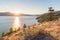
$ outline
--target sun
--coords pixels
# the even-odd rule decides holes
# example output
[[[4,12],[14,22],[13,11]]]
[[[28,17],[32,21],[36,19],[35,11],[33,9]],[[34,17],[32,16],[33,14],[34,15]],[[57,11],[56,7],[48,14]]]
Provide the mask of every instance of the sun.
[[[20,12],[19,11],[15,11],[15,14],[20,14]]]
[[[13,13],[15,15],[19,15],[20,13],[20,11],[14,11],[10,12]]]

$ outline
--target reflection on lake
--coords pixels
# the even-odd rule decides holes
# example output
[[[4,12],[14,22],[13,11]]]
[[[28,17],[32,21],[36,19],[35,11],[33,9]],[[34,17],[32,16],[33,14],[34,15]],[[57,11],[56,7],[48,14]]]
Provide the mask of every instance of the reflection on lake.
[[[30,25],[37,24],[37,22],[36,17],[38,16],[21,16],[17,17],[11,16],[0,16],[0,36],[2,32],[8,32],[10,27],[14,26],[12,27],[16,28],[17,26],[20,27],[22,27],[25,23],[28,27]]]
[[[13,21],[12,26],[13,30],[16,30],[20,27],[22,27],[21,22],[22,21],[20,21],[18,16],[15,16]]]

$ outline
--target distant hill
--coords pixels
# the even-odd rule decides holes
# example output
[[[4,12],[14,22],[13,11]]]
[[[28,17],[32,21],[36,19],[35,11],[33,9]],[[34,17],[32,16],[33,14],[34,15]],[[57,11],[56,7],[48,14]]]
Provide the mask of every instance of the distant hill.
[[[35,19],[37,19],[39,23],[46,21],[56,20],[56,19],[60,18],[60,11],[53,11],[52,13],[48,13],[50,12],[42,14]]]
[[[39,15],[35,15],[27,14],[21,13],[18,15],[12,14],[14,13],[6,12],[0,12],[0,16],[37,16]]]
[[[54,15],[59,16],[60,16],[60,11],[54,11]],[[49,13],[44,13],[39,16],[39,17],[44,16],[45,16]]]
[[[60,11],[54,11],[54,15],[59,16],[60,16]],[[47,15],[49,13],[44,13],[44,15]]]

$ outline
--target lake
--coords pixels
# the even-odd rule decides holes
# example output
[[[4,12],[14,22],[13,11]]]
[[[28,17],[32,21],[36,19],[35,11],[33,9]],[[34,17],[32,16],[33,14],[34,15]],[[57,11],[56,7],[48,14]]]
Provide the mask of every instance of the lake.
[[[18,22],[20,26],[21,24],[20,28],[21,27],[25,24],[28,26],[35,24],[37,24],[38,23],[36,19],[38,17],[36,16],[17,16],[19,17],[15,16],[0,16],[0,35],[1,37],[1,33],[4,32],[8,32],[10,27],[12,27],[13,23],[15,26],[18,25]]]

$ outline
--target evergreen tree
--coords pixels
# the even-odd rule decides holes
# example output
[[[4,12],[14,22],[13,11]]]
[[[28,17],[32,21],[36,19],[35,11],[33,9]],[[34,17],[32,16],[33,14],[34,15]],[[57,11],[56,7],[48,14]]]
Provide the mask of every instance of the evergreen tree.
[[[54,14],[54,9],[51,7],[49,7],[48,13],[49,11],[47,18],[50,22],[51,21],[55,18],[53,18]],[[49,17],[48,18],[48,16],[49,16]]]
[[[26,28],[26,25],[24,24],[23,28]]]
[[[25,34],[25,30],[26,26],[24,23],[23,30]]]

